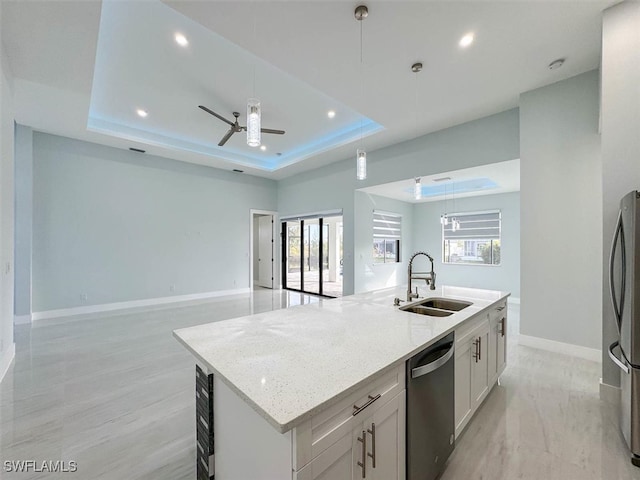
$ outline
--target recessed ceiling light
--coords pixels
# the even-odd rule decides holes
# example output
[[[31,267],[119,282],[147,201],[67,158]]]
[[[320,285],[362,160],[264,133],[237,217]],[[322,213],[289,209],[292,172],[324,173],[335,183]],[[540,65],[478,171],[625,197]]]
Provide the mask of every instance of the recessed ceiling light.
[[[329,110],[327,114],[328,118],[332,119],[333,118],[336,116],[336,112],[333,110]]]
[[[265,151],[267,150],[267,147],[265,145],[261,145],[260,148],[260,150]]]
[[[548,65],[548,67],[550,70],[554,70],[559,68],[564,64],[565,60],[564,58],[560,58],[555,60]]]
[[[474,36],[472,33],[468,33],[461,38],[459,42],[460,47],[466,48],[467,47],[472,44],[474,40]]]
[[[140,117],[144,118],[148,116],[148,112],[145,110],[140,108],[136,110],[136,112]]]
[[[174,37],[176,42],[179,45],[183,47],[186,47],[188,44],[189,43],[187,39],[184,35],[180,33],[176,33]]]

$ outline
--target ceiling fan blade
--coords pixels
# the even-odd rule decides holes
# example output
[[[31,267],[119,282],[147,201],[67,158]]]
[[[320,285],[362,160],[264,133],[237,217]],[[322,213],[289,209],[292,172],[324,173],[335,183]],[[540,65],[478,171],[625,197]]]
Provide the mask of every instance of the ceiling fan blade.
[[[232,127],[219,142],[218,146],[223,146],[235,132],[235,129]]]
[[[216,117],[226,123],[232,126],[234,125],[234,123],[206,107],[199,104],[199,108],[208,113]]]
[[[283,130],[270,129],[266,128],[261,128],[261,132],[263,133],[276,134],[281,134],[279,135],[285,134],[285,131]]]

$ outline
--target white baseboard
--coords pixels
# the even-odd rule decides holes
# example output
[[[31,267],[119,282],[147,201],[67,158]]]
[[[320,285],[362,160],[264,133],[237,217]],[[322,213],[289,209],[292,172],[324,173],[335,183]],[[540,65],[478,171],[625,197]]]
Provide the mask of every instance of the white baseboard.
[[[599,395],[601,400],[614,405],[618,405],[620,402],[621,388],[610,385],[602,382],[602,378],[600,378],[599,387]]]
[[[15,356],[15,343],[12,343],[8,349],[3,353],[0,359],[0,382],[3,380]]]
[[[31,314],[28,314],[24,315],[14,315],[14,325],[27,324],[33,323],[32,322],[32,316]]]
[[[181,295],[123,302],[67,308],[37,312],[32,312],[32,319],[34,322],[44,320],[70,316],[98,313],[144,307],[154,306],[174,303],[178,303],[238,294],[250,293],[250,288],[240,288],[242,289],[225,290],[193,294]]]
[[[554,341],[542,338],[519,334],[518,341],[519,345],[560,353],[602,363],[602,354],[601,350],[581,346]]]
[[[508,302],[509,304],[513,304],[520,305],[520,298],[518,297],[510,297],[512,296],[508,297]]]

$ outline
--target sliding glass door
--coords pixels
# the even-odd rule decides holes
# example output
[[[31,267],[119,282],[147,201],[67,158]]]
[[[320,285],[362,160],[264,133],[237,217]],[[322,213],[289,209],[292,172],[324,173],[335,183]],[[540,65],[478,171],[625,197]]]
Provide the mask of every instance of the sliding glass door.
[[[308,218],[283,221],[282,226],[282,240],[283,288],[313,294],[333,297],[342,295],[342,217],[308,217]]]

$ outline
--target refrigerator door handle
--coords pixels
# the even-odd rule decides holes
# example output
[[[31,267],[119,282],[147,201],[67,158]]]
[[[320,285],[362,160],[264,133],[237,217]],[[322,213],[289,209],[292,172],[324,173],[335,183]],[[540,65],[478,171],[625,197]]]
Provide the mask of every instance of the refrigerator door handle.
[[[622,211],[620,209],[610,252],[609,265],[609,273],[610,295],[616,319],[618,330],[620,333],[624,301],[624,297],[626,284],[626,253],[624,233],[622,218]],[[618,241],[619,236],[620,238],[622,267],[620,304],[617,300],[614,283],[614,264]]]
[[[609,346],[608,352],[609,356],[614,363],[625,373],[628,374],[629,372],[629,367],[622,362],[613,352],[614,349],[619,346],[619,341],[616,341]]]

